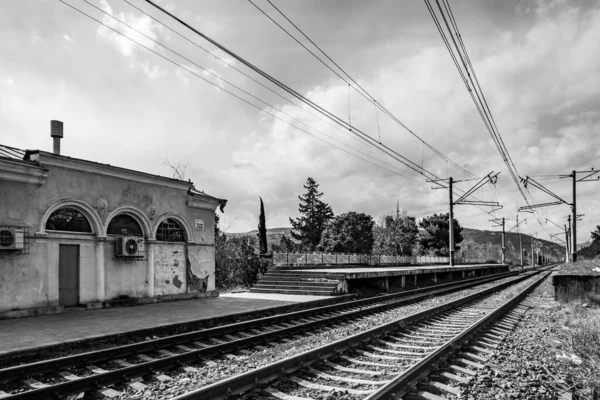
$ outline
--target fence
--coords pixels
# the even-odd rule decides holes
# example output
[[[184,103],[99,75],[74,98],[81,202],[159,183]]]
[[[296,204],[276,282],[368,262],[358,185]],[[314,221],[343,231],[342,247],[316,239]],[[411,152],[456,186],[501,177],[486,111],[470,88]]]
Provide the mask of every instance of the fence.
[[[299,265],[358,264],[379,265],[417,265],[440,264],[449,264],[449,257],[429,256],[404,256],[382,255],[354,254],[336,253],[273,253],[273,262],[274,266]],[[455,264],[462,264],[484,263],[492,261],[497,263],[497,260],[484,259],[480,257],[455,257]]]

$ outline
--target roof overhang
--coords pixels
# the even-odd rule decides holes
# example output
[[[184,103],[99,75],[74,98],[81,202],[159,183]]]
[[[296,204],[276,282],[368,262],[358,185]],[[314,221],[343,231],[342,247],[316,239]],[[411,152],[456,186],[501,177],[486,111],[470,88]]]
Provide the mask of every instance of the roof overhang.
[[[187,206],[191,208],[197,208],[210,210],[214,212],[218,206],[223,213],[224,211],[224,207],[226,206],[227,200],[214,197],[197,190],[195,188],[191,188],[188,192]]]
[[[28,184],[43,185],[48,175],[48,170],[38,165],[27,162],[3,158],[0,158],[0,181],[8,181]]]
[[[179,180],[147,173],[95,162],[41,151],[35,151],[27,150],[25,157],[28,160],[37,162],[44,166],[58,167],[119,178],[139,182],[164,186],[176,189],[187,190],[192,186],[191,182]]]

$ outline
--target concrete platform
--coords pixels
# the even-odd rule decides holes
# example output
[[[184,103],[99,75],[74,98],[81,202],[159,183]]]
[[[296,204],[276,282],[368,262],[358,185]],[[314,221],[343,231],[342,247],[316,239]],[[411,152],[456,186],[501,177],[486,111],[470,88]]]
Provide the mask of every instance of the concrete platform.
[[[444,282],[504,272],[508,272],[509,268],[506,264],[478,264],[450,266],[446,265],[411,266],[400,265],[378,266],[348,265],[344,267],[339,265],[324,265],[320,267],[316,265],[297,267],[275,267],[269,270],[249,291],[254,294],[279,294],[295,296],[333,296],[349,293],[356,290],[361,292],[365,289],[373,289],[388,292],[394,288],[401,289],[422,287]]]
[[[221,323],[230,323],[241,320],[294,311],[304,308],[334,303],[345,300],[340,298],[309,296],[286,296],[282,295],[238,293],[216,297],[151,304],[139,306],[68,312],[59,314],[13,319],[0,320],[0,358],[10,357],[20,353],[36,351],[62,345],[103,338],[107,336],[119,336],[129,334],[146,334],[151,336],[156,329],[177,328],[188,324],[191,330],[211,326]]]
[[[278,272],[289,271],[295,271],[310,274],[310,273],[330,275],[344,275],[344,279],[362,279],[377,278],[389,276],[397,276],[418,275],[439,273],[472,272],[479,272],[484,274],[491,273],[504,272],[508,271],[508,265],[502,264],[474,264],[470,265],[442,266],[439,265],[431,266],[391,266],[387,267],[377,266],[369,267],[371,266],[344,268],[313,268],[309,269],[295,268],[279,268]]]

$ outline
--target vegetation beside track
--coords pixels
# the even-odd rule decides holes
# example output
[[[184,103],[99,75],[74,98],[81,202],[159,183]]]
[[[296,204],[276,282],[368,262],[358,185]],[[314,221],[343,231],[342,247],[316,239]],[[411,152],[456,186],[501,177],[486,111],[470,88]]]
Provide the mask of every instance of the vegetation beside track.
[[[528,299],[531,308],[524,319],[512,333],[507,336],[494,358],[472,382],[462,399],[466,400],[483,399],[560,399],[563,392],[572,393],[574,399],[597,399],[600,394],[600,307],[592,302],[584,303],[580,300],[561,304],[554,300],[554,290],[551,279],[547,279]]]

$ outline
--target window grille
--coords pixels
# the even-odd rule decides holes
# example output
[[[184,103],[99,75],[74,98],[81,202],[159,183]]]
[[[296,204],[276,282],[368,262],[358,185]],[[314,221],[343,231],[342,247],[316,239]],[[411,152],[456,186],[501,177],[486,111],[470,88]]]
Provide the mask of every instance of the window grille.
[[[177,220],[171,218],[167,218],[167,219],[161,222],[157,230],[156,240],[160,241],[175,242],[185,242],[186,240],[185,230]]]
[[[144,236],[143,231],[140,225],[136,219],[130,215],[126,214],[119,214],[113,218],[108,225],[107,234],[117,235],[124,236]]]
[[[47,230],[51,230],[86,233],[93,233],[92,228],[87,218],[79,211],[72,208],[64,207],[53,212],[48,219],[45,228]]]

